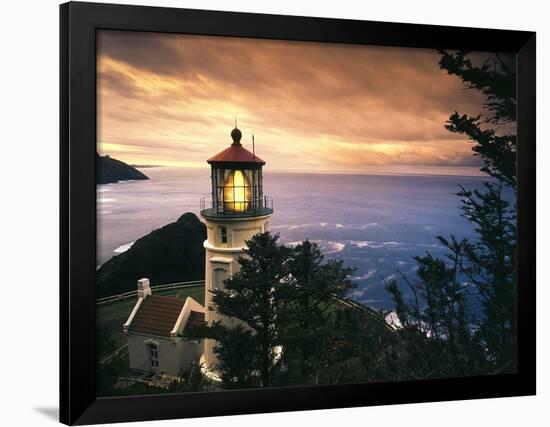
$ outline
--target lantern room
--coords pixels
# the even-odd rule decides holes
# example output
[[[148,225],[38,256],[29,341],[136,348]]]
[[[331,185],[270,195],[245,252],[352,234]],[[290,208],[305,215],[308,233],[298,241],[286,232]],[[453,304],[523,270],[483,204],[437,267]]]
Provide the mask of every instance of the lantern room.
[[[228,148],[207,160],[207,163],[211,165],[211,182],[212,188],[211,197],[201,199],[201,214],[206,217],[220,218],[225,217],[243,217],[267,215],[272,213],[272,200],[263,195],[262,174],[262,168],[265,162],[241,145],[242,132],[236,127],[231,132],[232,143]]]

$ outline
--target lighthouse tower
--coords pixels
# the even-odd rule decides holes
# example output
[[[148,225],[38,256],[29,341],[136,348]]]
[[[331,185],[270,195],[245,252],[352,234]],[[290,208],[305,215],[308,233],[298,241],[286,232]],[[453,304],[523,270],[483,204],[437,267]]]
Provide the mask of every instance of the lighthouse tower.
[[[235,274],[239,267],[237,258],[243,255],[246,248],[245,241],[257,234],[268,230],[270,217],[273,213],[272,200],[263,194],[262,169],[265,162],[253,153],[244,148],[241,143],[242,133],[236,126],[231,132],[232,143],[228,148],[207,160],[211,167],[211,196],[201,199],[201,214],[207,226],[207,240],[203,243],[206,251],[205,280],[205,322],[210,323],[219,320],[226,322],[232,322],[215,311],[211,291],[224,288],[224,280]],[[202,366],[215,377],[217,360],[214,351],[215,341],[206,339],[204,343],[204,353],[201,359]]]

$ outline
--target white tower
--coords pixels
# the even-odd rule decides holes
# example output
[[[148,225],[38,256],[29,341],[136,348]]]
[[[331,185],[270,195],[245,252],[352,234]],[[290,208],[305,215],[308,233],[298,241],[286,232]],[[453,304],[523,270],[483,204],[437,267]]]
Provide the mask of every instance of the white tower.
[[[262,176],[262,167],[265,162],[243,147],[240,142],[242,135],[240,130],[235,127],[231,132],[232,142],[230,147],[207,160],[211,167],[212,197],[201,199],[201,215],[204,219],[207,227],[207,240],[203,243],[206,250],[205,283],[205,319],[207,323],[218,320],[229,322],[231,321],[217,313],[213,305],[211,290],[224,288],[224,280],[233,275],[239,267],[236,259],[243,254],[246,248],[245,241],[257,234],[268,230],[270,217],[273,212],[271,199],[263,195]],[[212,340],[204,340],[204,353],[201,359],[204,368],[215,378],[217,360],[214,351],[216,342]]]

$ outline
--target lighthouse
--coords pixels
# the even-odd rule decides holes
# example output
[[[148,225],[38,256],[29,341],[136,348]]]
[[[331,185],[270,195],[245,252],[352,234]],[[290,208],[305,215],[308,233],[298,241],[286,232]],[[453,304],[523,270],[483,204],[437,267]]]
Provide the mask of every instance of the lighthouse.
[[[236,258],[245,254],[247,240],[258,234],[268,230],[270,218],[273,213],[272,200],[263,194],[262,168],[266,164],[263,160],[241,145],[242,133],[236,126],[231,132],[232,143],[229,147],[207,160],[211,168],[211,194],[201,199],[201,215],[207,227],[207,239],[204,243],[205,253],[205,321],[209,324],[218,320],[230,324],[231,320],[217,313],[212,298],[211,291],[224,288],[224,281],[238,271],[239,265]],[[201,358],[201,363],[206,372],[215,380],[217,359],[214,350],[216,342],[207,338],[204,342],[204,352]]]

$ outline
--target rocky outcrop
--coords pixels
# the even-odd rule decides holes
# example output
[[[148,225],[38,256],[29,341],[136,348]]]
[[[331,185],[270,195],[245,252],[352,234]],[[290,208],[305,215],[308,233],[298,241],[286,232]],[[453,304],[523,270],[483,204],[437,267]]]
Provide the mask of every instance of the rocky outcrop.
[[[119,160],[117,160],[108,156],[100,156],[96,152],[96,184],[101,184],[116,183],[120,181],[133,180],[145,180],[149,178],[137,169]]]
[[[181,281],[204,280],[204,262],[205,252],[202,244],[206,238],[206,226],[192,213],[185,213],[178,220],[152,232],[136,241],[127,251],[112,258],[100,267],[97,273],[97,283],[96,298],[104,297],[129,291],[136,289],[137,280],[145,277],[150,279],[152,286],[156,285]]]

